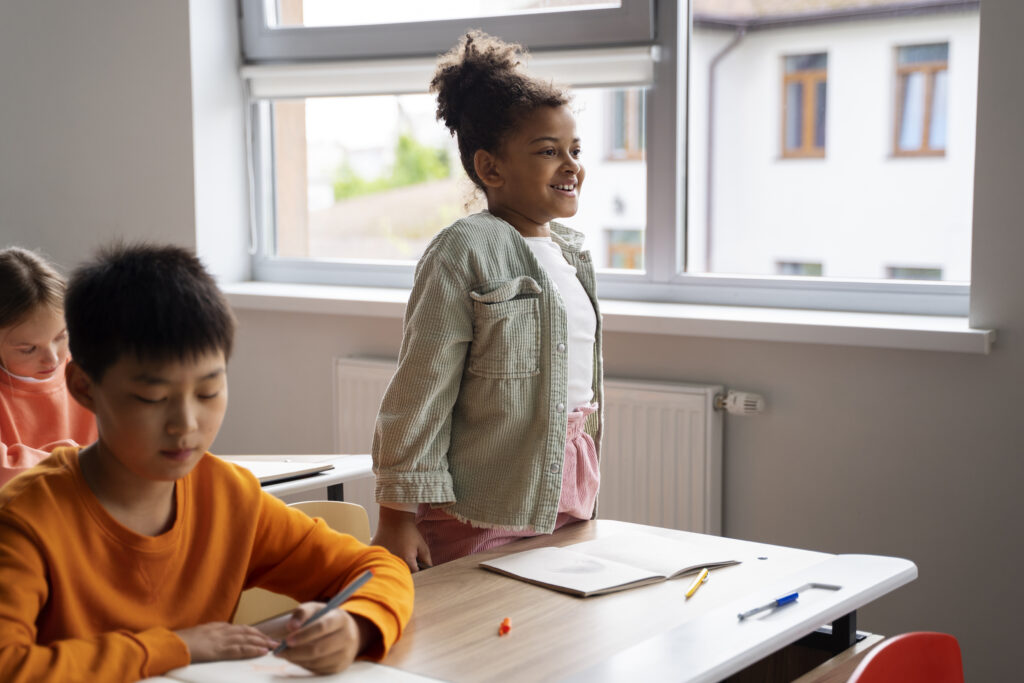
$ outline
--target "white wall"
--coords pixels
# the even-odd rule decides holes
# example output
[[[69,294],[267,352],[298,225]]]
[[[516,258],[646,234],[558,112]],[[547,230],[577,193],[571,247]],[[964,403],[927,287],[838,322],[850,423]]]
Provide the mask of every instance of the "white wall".
[[[728,420],[726,428],[725,531],[731,536],[837,552],[866,552],[908,556],[920,565],[920,579],[861,611],[860,627],[889,635],[918,628],[954,632],[963,646],[968,681],[1012,680],[1016,677],[1017,605],[1022,597],[1017,568],[1024,563],[1021,535],[1024,428],[1016,410],[1024,401],[1024,278],[1019,179],[1024,176],[1024,138],[1018,113],[1024,106],[1024,80],[1018,34],[1024,23],[1024,6],[1015,0],[985,0],[981,31],[981,66],[974,220],[972,322],[1000,330],[994,352],[985,356],[609,333],[606,342],[607,371],[613,375],[716,382],[766,393],[770,408],[764,416]],[[98,0],[85,4],[35,0],[31,3],[6,3],[0,18],[0,226],[1,238],[43,248],[67,265],[113,233],[194,244],[193,118],[189,108],[189,26],[189,17],[176,0]],[[240,337],[231,368],[231,409],[216,448],[222,452],[328,452],[333,449],[331,358],[347,354],[394,355],[401,339],[399,320],[240,311]]]
[[[61,267],[69,267],[100,243],[116,236],[173,241],[195,247],[191,99],[187,4],[173,1],[141,2],[110,0],[85,3],[44,0],[36,2],[3,2],[0,17],[0,242],[45,250]]]

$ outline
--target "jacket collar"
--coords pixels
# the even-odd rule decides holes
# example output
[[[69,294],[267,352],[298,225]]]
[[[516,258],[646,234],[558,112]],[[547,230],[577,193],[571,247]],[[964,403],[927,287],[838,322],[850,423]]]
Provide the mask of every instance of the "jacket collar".
[[[552,237],[563,249],[575,252],[579,252],[583,245],[585,237],[583,233],[553,221],[549,224]]]

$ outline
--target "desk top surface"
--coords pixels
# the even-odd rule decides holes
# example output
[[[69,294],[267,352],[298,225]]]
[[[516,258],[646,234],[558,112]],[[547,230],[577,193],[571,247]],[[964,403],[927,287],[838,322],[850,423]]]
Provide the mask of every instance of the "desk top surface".
[[[415,574],[416,602],[413,617],[404,635],[383,663],[395,668],[448,681],[516,681],[557,680],[582,675],[583,679],[622,672],[651,654],[643,646],[663,653],[659,665],[687,669],[678,680],[715,680],[733,672],[916,577],[916,567],[907,560],[869,556],[842,556],[606,520],[598,520],[567,526],[550,536],[533,537]],[[484,570],[478,562],[508,553],[548,545],[562,546],[631,529],[677,537],[741,560],[741,564],[712,570],[709,580],[688,600],[684,595],[692,577],[665,581],[606,595],[578,598]],[[815,595],[773,614],[745,622],[741,634],[736,613],[782,595],[809,581],[849,583],[849,587],[824,597]],[[852,578],[864,565],[877,568],[853,587]],[[512,632],[500,638],[497,627],[508,616]]]

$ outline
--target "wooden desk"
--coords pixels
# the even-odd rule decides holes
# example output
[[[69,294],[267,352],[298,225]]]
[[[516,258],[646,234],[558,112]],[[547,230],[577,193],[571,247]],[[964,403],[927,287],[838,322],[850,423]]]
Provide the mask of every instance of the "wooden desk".
[[[717,681],[782,648],[824,624],[917,577],[913,563],[895,558],[878,558],[888,579],[865,578],[869,590],[843,590],[838,596],[806,598],[761,618],[739,623],[735,614],[797,588],[807,576],[835,575],[844,557],[802,550],[598,519],[565,527],[551,536],[532,538],[416,573],[416,605],[407,631],[383,663],[410,672],[449,681],[630,680]],[[483,570],[477,566],[481,560],[542,545],[565,545],[617,533],[631,527],[688,540],[742,560],[742,564],[713,570],[710,579],[689,601],[684,597],[688,579],[662,582],[607,595],[581,599]],[[496,634],[503,618],[511,619],[512,632],[502,638]],[[654,657],[655,666],[646,666],[642,657]]]

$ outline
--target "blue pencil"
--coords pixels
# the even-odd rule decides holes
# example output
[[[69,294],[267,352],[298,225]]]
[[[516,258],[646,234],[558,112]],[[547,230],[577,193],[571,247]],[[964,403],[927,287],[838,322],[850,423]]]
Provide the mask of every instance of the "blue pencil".
[[[327,603],[313,614],[301,625],[300,629],[305,627],[314,622],[332,610],[337,608],[344,602],[373,576],[372,570],[367,570],[337,594]],[[284,651],[288,646],[284,638],[277,647],[273,650],[273,654],[278,654]]]

